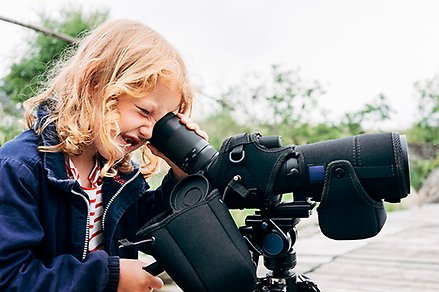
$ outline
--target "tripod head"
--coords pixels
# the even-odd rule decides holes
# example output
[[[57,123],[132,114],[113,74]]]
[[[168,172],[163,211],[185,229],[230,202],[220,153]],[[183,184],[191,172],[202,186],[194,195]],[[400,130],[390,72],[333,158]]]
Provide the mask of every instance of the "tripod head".
[[[247,216],[245,220],[245,226],[240,227],[241,232],[248,243],[252,252],[257,255],[261,255],[267,258],[275,258],[285,255],[296,241],[296,234],[295,229],[301,218],[306,218],[310,216],[312,210],[315,206],[315,202],[308,200],[309,201],[282,203],[270,209],[257,210],[254,215]]]

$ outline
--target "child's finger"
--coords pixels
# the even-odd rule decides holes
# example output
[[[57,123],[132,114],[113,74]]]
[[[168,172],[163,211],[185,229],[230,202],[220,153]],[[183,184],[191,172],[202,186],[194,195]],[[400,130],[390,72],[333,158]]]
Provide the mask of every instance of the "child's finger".
[[[207,141],[208,141],[209,138],[207,133],[204,131],[198,128],[198,129],[194,131],[200,136]]]
[[[177,116],[182,124],[186,125],[190,122],[192,122],[192,120],[186,116],[180,113],[177,113]]]
[[[195,131],[198,135],[202,137],[203,139],[208,140],[208,136],[207,133],[201,130],[198,125],[189,118],[184,115],[180,113],[176,114],[179,118],[181,123],[185,125],[188,129]]]
[[[158,277],[156,277],[148,273],[147,272],[148,276],[148,282],[149,282],[148,286],[153,289],[161,289],[164,285],[164,283],[162,279]]]

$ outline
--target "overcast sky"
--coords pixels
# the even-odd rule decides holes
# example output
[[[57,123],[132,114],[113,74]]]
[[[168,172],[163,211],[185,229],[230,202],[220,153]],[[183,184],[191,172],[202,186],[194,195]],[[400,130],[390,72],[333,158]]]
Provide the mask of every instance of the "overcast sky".
[[[204,86],[203,90],[213,96],[229,85],[237,85],[245,74],[269,72],[271,64],[278,64],[288,69],[297,70],[303,80],[318,80],[326,91],[321,104],[336,117],[341,113],[360,109],[364,104],[373,102],[379,94],[384,94],[396,111],[387,127],[404,128],[417,118],[414,113],[417,102],[414,98],[414,83],[434,77],[439,71],[439,40],[438,36],[439,22],[439,0],[367,0],[363,1],[345,0],[224,0],[220,1],[186,0],[161,1],[131,0],[118,1],[114,0],[74,0],[85,9],[94,10],[98,7],[109,7],[111,18],[125,18],[138,19],[157,30],[176,46],[184,56],[194,81]],[[0,15],[36,24],[38,12],[55,13],[69,1],[63,0],[16,0],[1,4]],[[2,40],[0,44],[0,77],[4,75],[8,66],[20,51],[31,31],[0,21]]]

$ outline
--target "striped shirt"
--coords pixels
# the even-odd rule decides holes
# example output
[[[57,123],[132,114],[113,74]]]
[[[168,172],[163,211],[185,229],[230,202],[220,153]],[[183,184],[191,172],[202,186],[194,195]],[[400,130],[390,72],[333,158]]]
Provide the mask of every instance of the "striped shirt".
[[[102,191],[102,181],[99,177],[99,173],[100,169],[97,160],[88,178],[88,179],[92,187],[81,186],[84,192],[88,195],[90,204],[89,211],[89,244],[88,248],[89,252],[92,252],[103,248],[104,242],[102,223],[103,213],[104,210],[103,206]],[[74,179],[80,182],[80,177],[78,172],[71,159],[69,157],[66,167],[69,175]]]

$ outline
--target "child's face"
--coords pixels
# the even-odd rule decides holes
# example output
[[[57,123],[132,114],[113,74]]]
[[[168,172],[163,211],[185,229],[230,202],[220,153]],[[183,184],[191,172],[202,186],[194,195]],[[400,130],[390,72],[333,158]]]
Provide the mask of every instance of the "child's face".
[[[140,98],[136,98],[126,95],[121,95],[118,99],[118,109],[120,116],[119,121],[120,133],[116,138],[120,146],[126,151],[117,155],[117,159],[124,157],[126,153],[134,151],[146,143],[152,136],[152,130],[156,122],[168,112],[177,110],[180,104],[182,97],[180,92],[169,82],[159,80],[154,90],[146,96]],[[103,145],[96,145],[97,151],[104,157],[108,159],[108,153]]]

